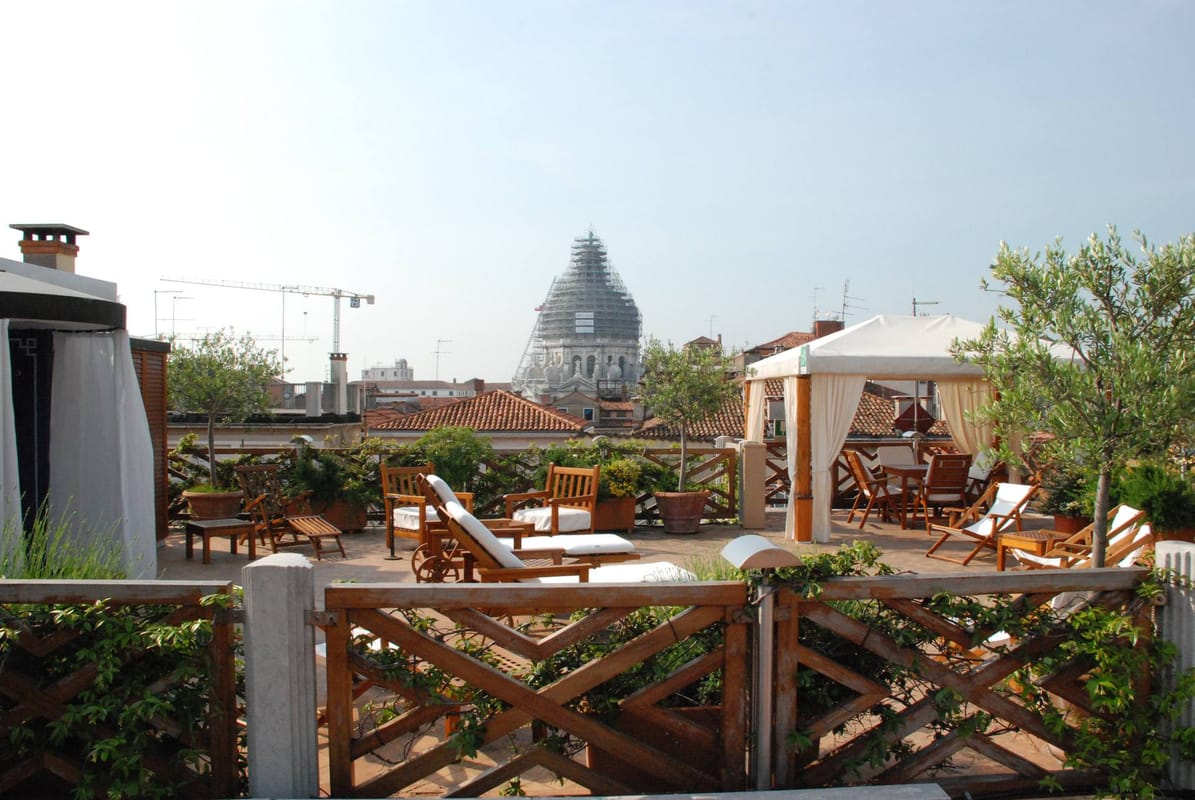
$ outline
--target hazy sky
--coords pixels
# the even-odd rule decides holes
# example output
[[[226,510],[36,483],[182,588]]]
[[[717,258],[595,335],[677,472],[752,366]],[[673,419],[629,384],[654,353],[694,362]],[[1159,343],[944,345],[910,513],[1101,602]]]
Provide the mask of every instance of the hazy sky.
[[[1195,3],[1163,0],[1047,2],[383,2],[39,2],[0,4],[0,74],[7,92],[2,125],[0,223],[65,222],[91,231],[81,242],[78,272],[117,282],[134,335],[194,334],[231,325],[285,350],[295,382],[322,378],[332,344],[332,298],[165,283],[162,276],[313,286],[377,295],[376,305],[341,309],[341,342],[354,380],[365,367],[407,358],[419,379],[439,378],[511,380],[552,279],[567,268],[572,240],[593,226],[642,312],[645,334],[678,342],[713,333],[737,348],[810,328],[814,313],[841,313],[846,283],[848,325],[878,313],[909,313],[915,296],[931,311],[986,320],[1000,299],[977,288],[1001,241],[1038,250],[1060,235],[1071,248],[1110,223],[1163,243],[1195,228]],[[19,260],[16,230],[0,255]]]

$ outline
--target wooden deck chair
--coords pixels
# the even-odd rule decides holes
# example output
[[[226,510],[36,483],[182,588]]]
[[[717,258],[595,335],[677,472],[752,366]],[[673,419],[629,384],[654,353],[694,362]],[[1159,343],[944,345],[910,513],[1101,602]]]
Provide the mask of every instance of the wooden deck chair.
[[[862,516],[859,528],[863,528],[872,509],[878,504],[885,522],[889,522],[900,511],[896,505],[899,497],[899,484],[894,485],[887,477],[876,477],[864,464],[858,452],[853,450],[847,450],[845,456],[858,490],[854,503],[848,514],[847,524],[852,523],[853,515],[862,507]],[[894,489],[898,494],[893,495]]]
[[[1149,526],[1144,525],[1145,513],[1125,504],[1120,504],[1108,512],[1107,536],[1105,552],[1105,565],[1113,566],[1128,558],[1130,565],[1149,543],[1145,537],[1153,538]],[[1094,521],[1079,531],[1056,543],[1043,556],[1017,548],[1011,548],[1009,552],[1025,567],[1031,569],[1085,567],[1090,566],[1093,547]],[[1146,528],[1145,535],[1141,535],[1141,528]]]
[[[395,556],[395,537],[416,540],[423,544],[428,522],[437,520],[434,510],[427,505],[427,500],[420,491],[416,478],[420,475],[435,474],[434,465],[430,462],[421,466],[388,466],[384,463],[380,465],[380,471],[386,527],[386,540],[390,558]],[[457,493],[456,496],[471,512],[474,498],[473,493]]]
[[[246,498],[246,509],[253,525],[254,533],[276,553],[283,547],[311,544],[318,560],[322,560],[325,540],[333,540],[343,559],[347,557],[341,539],[342,531],[320,515],[310,513],[306,498],[285,498],[278,479],[279,464],[239,465],[235,469]],[[308,507],[301,513],[288,513],[288,506],[292,503]]]
[[[437,511],[450,532],[462,545],[466,581],[475,573],[485,582],[578,582],[612,583],[658,581],[696,580],[693,574],[670,563],[624,563],[596,567],[586,561],[565,562],[563,550],[553,552],[555,563],[539,566],[529,564],[522,559],[523,554],[542,556],[544,551],[517,551],[501,543],[494,527],[476,518],[459,503],[451,500],[451,489],[435,475],[419,478],[421,487],[430,501],[436,504]]]
[[[946,509],[951,515],[947,524],[930,523],[929,530],[931,534],[939,534],[939,539],[926,551],[926,556],[966,565],[985,548],[995,551],[998,532],[1014,526],[1016,530],[1022,530],[1022,515],[1029,501],[1037,491],[1037,485],[1002,483],[992,485],[982,497],[966,509]],[[961,560],[937,553],[940,547],[955,536],[975,543],[974,548]]]
[[[969,472],[973,457],[969,454],[940,454],[932,455],[925,477],[913,498],[911,515],[914,520],[919,513],[923,514],[926,521],[927,533],[930,529],[931,509],[935,518],[940,518],[942,509],[950,507],[965,507],[967,503],[966,491],[969,479]]]
[[[544,490],[505,495],[506,517],[533,523],[536,531],[557,535],[562,533],[585,532],[594,534],[594,516],[600,472],[600,466],[589,468],[561,467],[553,463],[549,466]]]

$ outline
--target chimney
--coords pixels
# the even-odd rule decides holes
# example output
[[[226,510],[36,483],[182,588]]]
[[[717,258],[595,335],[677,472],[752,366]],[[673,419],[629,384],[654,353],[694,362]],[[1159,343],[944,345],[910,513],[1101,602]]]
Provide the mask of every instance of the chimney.
[[[341,416],[347,412],[347,353],[330,353],[330,365],[331,381],[334,386],[334,413]]]
[[[844,320],[829,319],[827,320],[815,320],[813,332],[815,338],[820,338],[827,335],[844,329]]]
[[[75,260],[79,249],[75,237],[90,234],[86,230],[59,223],[51,224],[11,224],[9,227],[23,232],[23,237],[19,244],[25,262],[69,273],[75,273]]]

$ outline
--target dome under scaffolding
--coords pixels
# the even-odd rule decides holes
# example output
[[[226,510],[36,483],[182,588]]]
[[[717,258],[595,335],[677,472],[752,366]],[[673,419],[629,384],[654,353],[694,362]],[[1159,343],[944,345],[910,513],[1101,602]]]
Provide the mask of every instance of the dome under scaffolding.
[[[570,266],[564,274],[554,279],[543,304],[537,308],[539,315],[513,381],[514,390],[532,400],[554,399],[575,391],[597,397],[624,397],[633,392],[641,373],[640,353],[641,319],[637,306],[621,279],[610,264],[602,241],[590,230],[587,235],[574,239]]]

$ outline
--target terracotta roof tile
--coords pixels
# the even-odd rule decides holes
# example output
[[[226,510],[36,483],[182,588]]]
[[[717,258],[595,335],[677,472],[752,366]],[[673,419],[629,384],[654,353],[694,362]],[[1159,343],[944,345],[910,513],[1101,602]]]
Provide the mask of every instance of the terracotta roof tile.
[[[479,432],[492,431],[543,431],[581,433],[588,426],[583,420],[522,398],[507,391],[500,390],[458,400],[438,407],[417,412],[373,426],[376,430],[429,430],[444,426],[467,427]]]
[[[776,339],[762,343],[748,349],[747,352],[764,356],[769,356],[810,342],[817,338],[813,332],[792,331]]]

